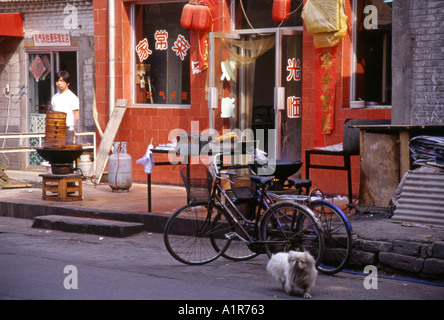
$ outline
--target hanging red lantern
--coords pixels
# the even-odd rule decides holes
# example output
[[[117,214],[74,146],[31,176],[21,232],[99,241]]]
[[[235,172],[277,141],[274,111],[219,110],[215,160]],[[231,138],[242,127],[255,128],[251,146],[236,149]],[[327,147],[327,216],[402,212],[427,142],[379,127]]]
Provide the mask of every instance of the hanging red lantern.
[[[180,23],[181,25],[184,29],[192,29],[192,22],[194,13],[196,6],[196,5],[189,3],[183,7]]]
[[[202,31],[207,32],[212,30],[212,18],[211,13],[209,9],[206,5],[197,5],[194,10],[192,22],[192,29],[199,31]]]
[[[272,12],[272,16],[273,20],[280,23],[284,21],[288,20],[289,16],[290,16],[291,4],[291,0],[274,0],[273,3]]]

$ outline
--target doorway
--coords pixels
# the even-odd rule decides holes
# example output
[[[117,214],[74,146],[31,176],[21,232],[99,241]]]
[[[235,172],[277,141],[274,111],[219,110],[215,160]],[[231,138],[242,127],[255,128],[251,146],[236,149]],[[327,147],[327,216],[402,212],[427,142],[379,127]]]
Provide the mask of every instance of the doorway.
[[[55,73],[62,69],[68,71],[71,76],[71,82],[69,87],[72,92],[78,96],[77,51],[58,51],[46,50],[44,51],[37,51],[27,52],[27,65],[28,75],[27,79],[28,93],[27,109],[28,119],[28,124],[27,131],[33,133],[45,133],[45,126],[46,114],[51,108],[51,101],[52,97],[57,91],[55,84]],[[29,158],[28,165],[38,165],[44,160],[35,152],[31,152]],[[38,145],[38,138],[30,138],[30,145],[34,146]]]
[[[253,137],[248,137],[259,142],[259,148],[267,152],[269,159],[301,160],[302,112],[302,28],[295,28],[261,29],[260,32],[251,33],[251,30],[245,31],[240,30],[229,34],[219,34],[210,38],[211,55],[209,86],[217,89],[218,96],[210,94],[209,102],[210,110],[209,124],[214,126],[217,104],[212,100],[218,98],[231,98],[234,102],[234,110],[230,123],[230,130],[238,129],[242,132],[249,129],[253,130]],[[229,78],[224,73],[231,64],[232,68]],[[226,79],[230,78],[229,84]]]

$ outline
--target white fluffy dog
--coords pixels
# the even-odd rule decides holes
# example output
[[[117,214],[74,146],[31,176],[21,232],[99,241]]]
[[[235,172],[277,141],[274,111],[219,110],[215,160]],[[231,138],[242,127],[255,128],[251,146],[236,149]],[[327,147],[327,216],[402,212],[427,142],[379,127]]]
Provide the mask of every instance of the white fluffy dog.
[[[287,252],[282,252],[275,254],[273,254],[267,265],[266,269],[274,278],[282,283],[283,288],[288,294],[292,294],[295,286],[303,289],[303,298],[311,298],[311,292],[315,284],[318,272],[315,267],[315,259],[307,252],[302,252],[291,251]]]

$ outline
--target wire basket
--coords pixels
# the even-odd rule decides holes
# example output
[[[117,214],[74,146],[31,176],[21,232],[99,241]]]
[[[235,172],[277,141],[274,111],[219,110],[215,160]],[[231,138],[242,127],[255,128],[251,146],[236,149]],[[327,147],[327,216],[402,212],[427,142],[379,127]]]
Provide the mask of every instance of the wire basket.
[[[180,174],[183,180],[187,193],[188,198],[190,202],[209,201],[211,193],[213,179],[207,167],[200,164],[185,167],[180,170]]]

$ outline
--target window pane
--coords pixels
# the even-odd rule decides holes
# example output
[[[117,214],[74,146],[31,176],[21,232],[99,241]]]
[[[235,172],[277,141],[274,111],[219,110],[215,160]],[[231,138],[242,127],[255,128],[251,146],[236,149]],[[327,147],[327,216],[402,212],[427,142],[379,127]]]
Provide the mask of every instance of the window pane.
[[[392,18],[392,3],[386,3],[382,0],[362,1],[358,1],[353,2],[357,7],[357,25],[356,54],[355,93],[354,100],[361,100],[366,101],[367,106],[383,104],[391,104],[391,55],[392,41],[391,32],[392,26],[391,22]]]
[[[135,5],[135,50],[134,50],[136,65],[135,75],[136,79],[136,103],[159,104],[190,104],[190,42],[189,31],[184,29],[179,25],[184,2],[180,3]]]

